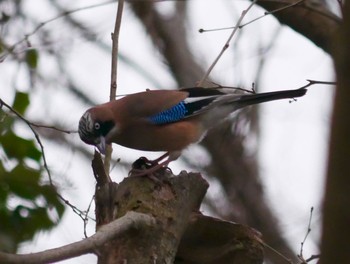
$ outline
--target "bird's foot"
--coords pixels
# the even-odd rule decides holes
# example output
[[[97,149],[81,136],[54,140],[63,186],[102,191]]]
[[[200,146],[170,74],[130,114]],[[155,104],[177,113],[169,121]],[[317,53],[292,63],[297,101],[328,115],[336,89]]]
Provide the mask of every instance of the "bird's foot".
[[[153,161],[151,159],[151,161],[144,157],[141,157],[132,164],[132,168],[130,172],[129,173],[129,177],[136,177],[145,176],[155,181],[159,181],[159,180],[156,176],[158,173],[159,175],[161,171],[166,170],[171,172],[170,168],[167,167],[167,166],[169,162],[165,161],[161,163],[158,163],[158,159]]]
[[[145,157],[141,157],[135,161],[132,165],[132,169],[141,170],[149,169],[155,166],[159,165],[158,160],[159,159],[154,160],[150,160]]]

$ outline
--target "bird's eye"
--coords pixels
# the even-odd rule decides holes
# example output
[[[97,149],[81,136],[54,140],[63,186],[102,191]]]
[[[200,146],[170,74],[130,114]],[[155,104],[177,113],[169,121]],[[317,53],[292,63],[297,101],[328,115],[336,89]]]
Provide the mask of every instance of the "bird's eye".
[[[100,125],[97,121],[94,125],[95,130],[99,130],[100,129]]]

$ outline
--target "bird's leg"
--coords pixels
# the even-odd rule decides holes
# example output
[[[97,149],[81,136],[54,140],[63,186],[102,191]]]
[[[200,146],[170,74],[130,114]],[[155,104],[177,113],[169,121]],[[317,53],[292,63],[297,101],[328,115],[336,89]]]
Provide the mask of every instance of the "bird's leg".
[[[132,170],[141,170],[148,169],[155,166],[159,165],[159,162],[163,160],[164,159],[169,156],[169,151],[158,158],[154,160],[150,160],[145,157],[141,157],[132,164]]]
[[[129,176],[134,177],[147,176],[154,180],[155,179],[154,174],[156,172],[161,169],[166,167],[171,161],[169,158],[164,161],[160,163],[153,164],[153,166],[148,166],[145,164],[146,166],[141,166],[141,168],[131,168],[133,169],[129,172]]]
[[[163,168],[166,168],[170,162],[176,160],[181,154],[180,150],[175,152],[168,152],[156,159],[152,161],[150,161],[143,157],[141,159],[150,163],[151,167],[149,164],[144,164],[139,167],[135,167],[135,165],[139,165],[140,164],[135,164],[137,161],[133,164],[133,169],[129,172],[129,176],[136,177],[143,176],[147,176],[151,178],[151,179],[154,178],[154,173],[159,170]],[[158,163],[166,158],[166,157],[168,158],[164,161],[160,163]]]
[[[162,155],[156,159],[152,160],[148,160],[147,158],[143,157],[145,160],[153,166],[154,166],[158,165],[160,161],[164,160],[166,158],[170,155],[170,152],[166,152],[166,153]]]

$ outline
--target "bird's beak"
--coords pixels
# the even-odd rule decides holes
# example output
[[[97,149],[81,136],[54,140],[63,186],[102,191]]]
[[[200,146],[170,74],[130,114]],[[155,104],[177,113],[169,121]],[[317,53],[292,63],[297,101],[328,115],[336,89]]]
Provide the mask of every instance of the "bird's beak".
[[[106,141],[104,136],[101,136],[100,138],[100,142],[97,144],[96,145],[97,149],[99,150],[101,154],[105,155],[106,149]]]

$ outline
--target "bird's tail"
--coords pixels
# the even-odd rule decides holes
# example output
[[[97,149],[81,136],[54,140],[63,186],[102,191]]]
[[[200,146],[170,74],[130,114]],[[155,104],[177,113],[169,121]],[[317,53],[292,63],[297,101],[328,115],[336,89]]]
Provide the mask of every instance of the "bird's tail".
[[[239,109],[240,108],[251,105],[256,104],[262,103],[275,100],[286,99],[290,98],[291,99],[303,96],[306,94],[307,90],[306,88],[300,88],[300,89],[269,92],[257,94],[243,95],[236,100],[238,101],[235,101],[236,107],[237,105]]]

